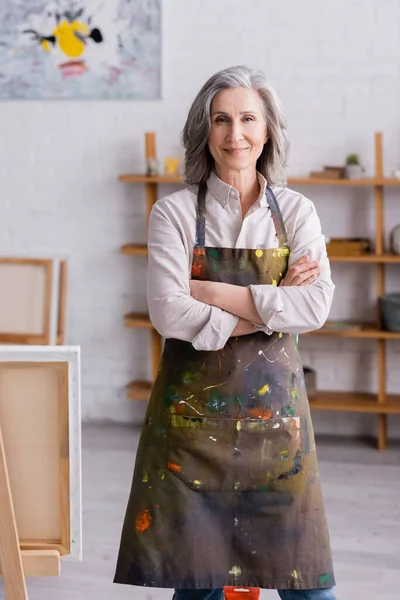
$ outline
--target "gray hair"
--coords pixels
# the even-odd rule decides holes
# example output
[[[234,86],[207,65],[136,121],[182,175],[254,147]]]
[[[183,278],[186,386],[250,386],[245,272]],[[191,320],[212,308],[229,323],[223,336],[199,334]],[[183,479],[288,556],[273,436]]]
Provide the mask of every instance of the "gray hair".
[[[269,185],[286,185],[286,179],[285,172],[288,143],[285,131],[287,124],[282,105],[276,93],[268,82],[264,73],[260,70],[252,70],[245,66],[234,66],[221,71],[212,76],[204,85],[196,97],[190,109],[181,137],[185,152],[184,179],[189,184],[199,184],[206,181],[214,167],[214,161],[207,144],[211,126],[210,114],[212,101],[218,92],[224,89],[242,87],[255,89],[259,94],[262,100],[267,127],[268,139],[257,162],[256,168],[267,180]]]

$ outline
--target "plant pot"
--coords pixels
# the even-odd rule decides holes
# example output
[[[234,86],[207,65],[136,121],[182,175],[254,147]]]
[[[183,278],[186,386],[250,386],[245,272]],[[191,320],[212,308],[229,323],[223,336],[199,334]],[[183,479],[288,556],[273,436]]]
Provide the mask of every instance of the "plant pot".
[[[349,164],[351,165],[346,165],[345,170],[345,175],[347,179],[360,179],[362,176],[362,169],[361,165],[357,164]]]

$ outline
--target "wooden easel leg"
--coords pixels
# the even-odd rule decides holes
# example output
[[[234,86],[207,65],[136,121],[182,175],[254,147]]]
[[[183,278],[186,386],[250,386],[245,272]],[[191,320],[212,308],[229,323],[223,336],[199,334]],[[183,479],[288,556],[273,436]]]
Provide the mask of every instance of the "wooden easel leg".
[[[28,598],[17,531],[6,460],[1,430],[0,426],[0,561],[6,595],[6,600],[28,600]]]

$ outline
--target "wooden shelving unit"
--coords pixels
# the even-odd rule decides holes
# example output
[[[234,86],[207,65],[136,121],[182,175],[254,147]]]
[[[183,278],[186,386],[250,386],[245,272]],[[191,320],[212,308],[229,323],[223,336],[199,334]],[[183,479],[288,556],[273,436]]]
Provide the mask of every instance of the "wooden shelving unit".
[[[378,427],[377,444],[379,449],[384,450],[387,444],[387,414],[400,414],[400,396],[386,394],[386,340],[400,340],[400,333],[389,332],[382,330],[380,311],[377,306],[376,323],[362,323],[360,329],[322,328],[307,335],[376,340],[378,373],[377,390],[375,394],[348,392],[320,391],[315,399],[310,400],[311,409],[317,410],[368,413],[376,414],[378,418]],[[331,262],[354,263],[375,265],[376,273],[376,290],[377,298],[383,294],[385,289],[385,264],[400,264],[400,256],[384,252],[384,187],[400,187],[400,180],[383,177],[382,133],[376,133],[375,138],[375,176],[356,180],[318,179],[303,177],[288,178],[288,186],[328,186],[351,187],[372,187],[374,191],[375,217],[376,226],[375,233],[375,252],[366,255],[345,257],[329,256]],[[151,177],[140,174],[123,174],[118,177],[120,182],[145,184],[147,215],[147,220],[153,205],[158,199],[158,184],[183,184],[181,177],[161,176]],[[147,314],[133,312],[124,316],[125,327],[150,329],[151,334],[153,380],[157,374],[162,347],[161,338],[154,329]],[[133,381],[127,385],[127,397],[131,399],[147,400],[151,394],[152,381]],[[121,253],[126,255],[147,256],[147,246],[144,244],[127,244],[121,247]]]

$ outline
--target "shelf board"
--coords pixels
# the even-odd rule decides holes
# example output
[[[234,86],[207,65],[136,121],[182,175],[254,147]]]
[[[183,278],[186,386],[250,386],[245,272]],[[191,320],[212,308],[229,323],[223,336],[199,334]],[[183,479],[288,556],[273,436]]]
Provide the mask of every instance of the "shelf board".
[[[328,254],[328,257],[331,262],[344,262],[351,263],[349,262],[362,263],[400,263],[400,255],[397,254],[387,253],[380,255],[372,253],[362,255],[358,256],[332,256]]]
[[[384,178],[373,178],[375,177],[356,179],[337,179],[321,178],[299,177],[288,178],[288,184],[303,185],[308,185],[347,186],[351,187],[368,186],[400,186],[400,179]]]
[[[129,383],[126,388],[126,392],[127,398],[131,399],[140,400],[147,400],[150,398],[150,394],[152,389],[152,382],[141,380],[136,380]]]
[[[400,254],[385,253],[381,255],[371,253],[360,255],[361,256],[332,256],[328,255],[328,257],[331,262],[362,263],[394,263],[392,264],[400,263]],[[126,244],[121,247],[121,253],[127,255],[139,255],[148,256],[148,248],[146,244]]]
[[[376,395],[372,394],[357,392],[349,392],[319,391],[316,397],[309,400],[310,408],[316,410],[322,410],[337,411],[382,414],[400,414],[400,396],[391,395],[387,395],[384,403],[378,403]]]
[[[400,186],[400,179],[386,178],[377,178],[371,177],[351,180],[349,179],[339,179],[300,177],[288,177],[288,185],[314,185],[321,186],[325,185],[332,186],[348,186],[352,187],[363,186]],[[120,182],[153,183],[175,183],[184,184],[183,178],[179,176],[169,176],[165,175],[153,176],[148,176],[144,174],[121,174],[118,178]]]
[[[132,312],[124,315],[124,324],[126,327],[139,328],[144,328],[153,329],[153,326],[147,313],[140,313]]]
[[[121,253],[127,255],[148,255],[148,249],[146,244],[126,244],[121,247]]]
[[[384,403],[378,403],[376,395],[359,392],[351,392],[319,391],[316,398],[309,400],[311,409],[316,410],[335,411],[365,413],[380,414],[400,414],[400,396],[388,395]],[[149,400],[152,388],[152,383],[148,381],[142,381],[139,380],[130,382],[127,386],[127,398],[137,400]]]
[[[351,338],[376,339],[387,339],[400,340],[400,332],[394,332],[379,330],[374,323],[357,323],[362,328],[358,329],[354,329],[322,327],[322,328],[302,335],[308,336],[312,335]],[[147,313],[139,313],[134,312],[124,315],[124,323],[126,327],[137,328],[142,328],[153,329],[153,326]]]
[[[124,182],[150,183],[178,183],[183,184],[184,182],[182,177],[176,176],[158,175],[160,176],[148,176],[144,174],[123,174],[118,177],[119,181]]]
[[[394,332],[379,330],[374,323],[358,323],[362,329],[354,329],[323,327],[319,329],[302,335],[323,335],[335,337],[357,338],[372,339],[400,339],[400,332]],[[348,322],[351,323],[357,324],[354,322]]]

